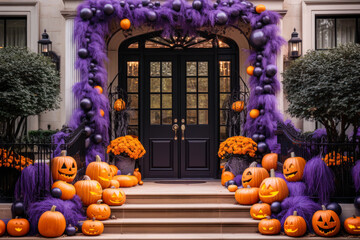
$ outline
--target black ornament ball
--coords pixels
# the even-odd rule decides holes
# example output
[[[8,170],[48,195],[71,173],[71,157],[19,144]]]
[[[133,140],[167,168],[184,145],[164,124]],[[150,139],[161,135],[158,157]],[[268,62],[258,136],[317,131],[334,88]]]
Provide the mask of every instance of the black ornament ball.
[[[229,181],[225,182],[225,185],[224,185],[227,189],[229,185]]]
[[[262,109],[260,111],[260,115],[264,115],[265,111],[266,110]]]
[[[120,2],[120,6],[123,7],[125,6],[125,1],[121,0]]]
[[[103,9],[105,14],[109,16],[113,14],[114,13],[114,9],[113,5],[109,4],[105,4]]]
[[[181,8],[181,1],[179,0],[174,0],[172,5],[172,9],[175,11],[179,12]]]
[[[259,141],[264,141],[265,139],[265,135],[261,134],[259,136]]]
[[[85,141],[85,147],[86,149],[90,146],[91,140],[90,142],[90,138],[86,138]]]
[[[17,202],[13,203],[12,209],[15,216],[23,216],[25,212],[24,204],[21,202]]]
[[[266,75],[267,77],[271,77],[275,76],[277,72],[277,68],[276,65],[271,65],[273,64],[266,66]]]
[[[261,62],[263,58],[263,56],[259,54],[256,56],[256,61]]]
[[[202,9],[202,2],[199,0],[195,0],[196,1],[193,1],[192,6],[195,10],[199,10],[198,11]]]
[[[259,134],[253,134],[252,139],[256,142],[260,141],[259,140]]]
[[[91,109],[92,107],[92,103],[90,99],[88,98],[84,98],[80,101],[80,105],[83,110],[87,111]]]
[[[62,193],[61,189],[57,188],[53,188],[51,191],[51,195],[55,198],[60,198],[62,194]]]
[[[281,203],[279,202],[273,202],[271,205],[271,212],[272,214],[276,214],[280,213],[282,209],[281,207]]]
[[[258,151],[261,153],[265,153],[267,151],[268,147],[266,143],[264,142],[259,142],[258,145]]]
[[[226,2],[222,2],[223,7],[224,6],[228,6],[228,3]]]
[[[98,10],[94,7],[92,7],[91,10],[93,13],[94,14],[96,14],[96,10]]]
[[[249,23],[250,21],[249,17],[245,16],[242,16],[242,20],[246,23]]]
[[[65,232],[66,230],[66,235],[70,236],[74,236],[76,233],[76,228],[73,226],[71,225],[69,225],[67,226]]]
[[[88,82],[89,85],[93,86],[94,85],[94,81],[91,79],[89,79]]]
[[[262,64],[260,62],[256,62],[255,65],[255,67],[261,67]]]
[[[263,24],[261,22],[257,22],[256,24],[256,28],[258,28],[259,29],[263,27]]]
[[[256,86],[255,91],[256,94],[262,94],[263,92],[263,88],[260,86]]]
[[[86,113],[86,117],[89,121],[90,120],[94,117],[95,113],[94,111],[90,111]]]
[[[90,66],[90,68],[94,68],[96,66],[94,62],[93,64],[91,61]]]
[[[98,134],[95,134],[94,138],[94,142],[97,143],[98,143],[102,142],[102,138],[103,140],[102,135]]]
[[[273,81],[269,78],[266,78],[262,81],[266,84],[269,84]]]
[[[342,209],[340,205],[338,203],[334,202],[327,204],[326,207],[327,210],[333,210],[340,218],[341,212],[342,214]]]
[[[143,6],[140,2],[137,6],[137,8],[142,8]]]
[[[153,8],[154,6],[154,4],[153,3],[149,3],[148,6],[149,8]]]
[[[148,6],[150,2],[150,0],[142,0],[142,5],[144,6]]]
[[[88,50],[85,48],[80,48],[78,51],[78,56],[83,59],[86,59],[88,56]]]
[[[160,7],[161,3],[158,1],[156,1],[155,4],[156,7]]]
[[[193,20],[191,16],[186,16],[186,22],[191,23]]]
[[[262,19],[263,24],[269,24],[270,22],[270,17],[268,16],[264,16]]]
[[[228,4],[231,6],[235,3],[234,2],[233,0],[229,0]]]
[[[271,93],[272,89],[272,86],[268,84],[267,84],[265,85],[264,86],[264,93]]]
[[[236,182],[233,180],[229,180],[228,183],[230,185],[236,185]]]
[[[254,72],[253,70],[253,75],[257,77],[260,77],[261,76],[263,72],[262,68],[258,67],[255,67]]]
[[[216,23],[220,25],[222,25],[226,24],[227,20],[228,22],[228,17],[226,13],[221,11],[222,12],[217,13],[216,16]]]
[[[100,10],[96,10],[96,15],[101,18],[102,16],[103,18],[102,14],[102,11]]]
[[[134,10],[135,9],[135,5],[134,4],[130,4],[129,6],[130,10]]]
[[[215,8],[219,7],[218,6],[218,3],[214,3],[213,6]]]
[[[84,131],[87,137],[89,137],[91,135],[92,131],[91,127],[87,126],[85,126],[84,129]]]
[[[156,21],[157,17],[157,16],[156,12],[152,11],[148,11],[147,13],[146,11],[146,17],[148,21],[152,22]]]
[[[92,18],[93,16],[93,11],[92,13],[91,9],[87,8],[84,8],[80,10],[80,17],[84,20],[88,20]]]
[[[355,197],[354,204],[355,208],[360,209],[360,196],[356,196],[358,197]]]
[[[268,41],[263,31],[259,29],[257,29],[252,32],[249,39],[251,46],[258,49],[262,48],[267,42]]]
[[[231,11],[231,17],[233,17],[234,18],[239,16],[240,14],[240,12],[238,10],[234,9]]]

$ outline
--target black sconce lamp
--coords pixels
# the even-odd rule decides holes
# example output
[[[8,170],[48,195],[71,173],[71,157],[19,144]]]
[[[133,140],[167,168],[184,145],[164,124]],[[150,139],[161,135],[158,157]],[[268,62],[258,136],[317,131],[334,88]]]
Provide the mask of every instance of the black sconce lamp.
[[[42,40],[41,38],[38,42],[38,51],[39,55],[40,53],[51,58],[52,62],[56,64],[56,68],[59,72],[60,70],[60,58],[56,53],[52,51],[52,42],[49,38],[49,36],[46,32],[46,29],[44,29],[44,31],[42,34]]]
[[[297,33],[295,28],[294,27],[294,32],[292,33],[291,38],[288,42],[288,48],[289,52],[288,55],[290,59],[295,59],[299,58],[302,54],[302,39],[298,36],[299,34]]]

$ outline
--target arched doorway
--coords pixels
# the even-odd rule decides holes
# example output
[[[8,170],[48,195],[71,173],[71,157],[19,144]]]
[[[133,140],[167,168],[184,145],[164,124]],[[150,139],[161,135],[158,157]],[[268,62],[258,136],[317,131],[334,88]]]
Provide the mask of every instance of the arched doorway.
[[[214,178],[217,174],[218,166],[217,149],[219,142],[227,138],[229,134],[225,115],[229,106],[228,101],[232,92],[237,91],[244,86],[239,79],[239,50],[237,44],[231,39],[218,35],[199,32],[197,37],[184,36],[180,31],[172,38],[161,38],[161,30],[127,39],[119,46],[119,67],[118,88],[122,89],[127,94],[130,110],[130,119],[127,134],[138,135],[148,153],[140,163],[144,177],[155,178]]]

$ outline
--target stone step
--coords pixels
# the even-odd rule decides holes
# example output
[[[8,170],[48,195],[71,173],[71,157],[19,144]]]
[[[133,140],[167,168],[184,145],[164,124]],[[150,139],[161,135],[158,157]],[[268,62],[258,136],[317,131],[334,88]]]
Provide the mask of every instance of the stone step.
[[[127,218],[125,219],[115,219],[103,221],[105,227],[104,232],[107,233],[121,233],[125,234],[130,233],[150,233],[148,234],[157,233],[225,233],[253,233],[257,232],[258,221],[247,218]]]
[[[246,206],[232,203],[196,203],[194,204],[125,204],[122,206],[112,206],[111,209],[112,214],[111,215],[117,218],[218,218],[216,217],[225,218],[250,218],[249,210],[250,212],[250,206]]]

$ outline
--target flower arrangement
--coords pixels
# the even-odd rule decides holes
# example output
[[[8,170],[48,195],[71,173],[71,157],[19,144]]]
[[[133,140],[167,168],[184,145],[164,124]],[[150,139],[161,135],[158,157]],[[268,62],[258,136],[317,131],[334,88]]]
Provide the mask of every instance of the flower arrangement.
[[[22,170],[26,167],[33,163],[33,160],[31,159],[15,153],[13,152],[9,153],[6,149],[0,149],[0,167],[12,167],[18,170]]]
[[[130,157],[130,158],[135,160],[141,158],[146,152],[143,146],[139,140],[137,139],[139,138],[130,135],[126,135],[115,139],[111,141],[107,148],[107,153],[112,153],[115,155],[121,155],[126,157]]]
[[[323,160],[327,165],[328,166],[338,166],[345,163],[349,161],[351,162],[353,161],[353,157],[350,157],[344,156],[339,153],[336,154],[335,151],[334,151],[325,155],[325,158],[324,156]]]
[[[223,142],[220,145],[218,153],[219,158],[223,159],[229,156],[230,155],[249,155],[250,157],[254,157],[257,150],[257,143],[255,142],[250,138],[245,137],[241,136],[235,136],[228,138]]]

